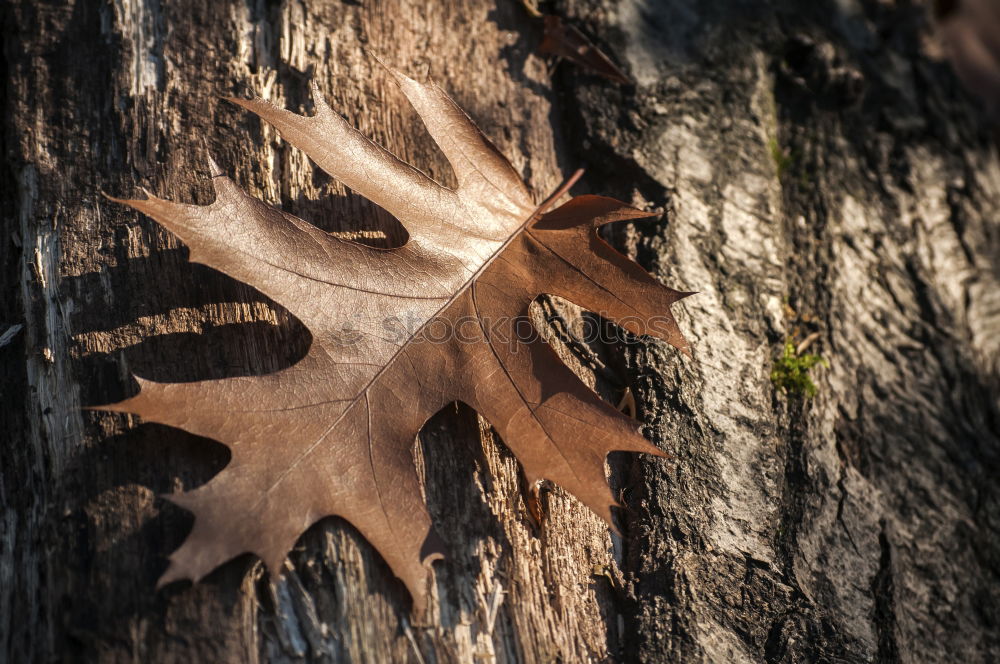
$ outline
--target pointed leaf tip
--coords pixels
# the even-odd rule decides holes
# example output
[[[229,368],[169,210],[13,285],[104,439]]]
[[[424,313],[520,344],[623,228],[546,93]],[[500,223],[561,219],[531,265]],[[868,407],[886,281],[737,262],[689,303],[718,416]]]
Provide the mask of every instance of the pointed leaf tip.
[[[369,54],[376,62],[380,66],[393,77],[395,81],[400,87],[404,87],[408,85],[415,85],[419,86],[428,84],[431,81],[422,82],[410,77],[401,70],[394,67],[388,64],[380,57],[370,50]]]
[[[222,170],[217,163],[210,153],[206,158],[208,167],[209,169],[210,177],[214,178],[220,176],[224,174]]]
[[[369,49],[367,52],[370,57],[380,66],[395,77],[398,81],[399,77],[408,78],[395,68],[389,65],[378,55],[373,51]]]
[[[315,79],[310,81],[310,91],[316,113],[318,114],[329,108],[329,106],[326,101],[325,96]]]
[[[196,583],[196,579],[192,579],[180,570],[178,565],[172,555],[168,559],[168,567],[156,582],[155,590],[160,591],[166,586],[178,581],[189,580]]]
[[[276,583],[279,583],[284,570],[284,566],[287,559],[287,551],[279,555],[272,556],[267,559],[262,559],[265,566],[271,579]]]

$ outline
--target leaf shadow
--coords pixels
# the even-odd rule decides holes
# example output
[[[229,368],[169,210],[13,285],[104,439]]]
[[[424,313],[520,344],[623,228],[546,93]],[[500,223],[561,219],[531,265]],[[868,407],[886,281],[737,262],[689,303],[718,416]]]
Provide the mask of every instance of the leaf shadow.
[[[193,515],[162,497],[181,486],[190,489],[206,483],[230,461],[229,449],[222,444],[162,425],[145,423],[109,437],[83,450],[64,471],[64,516],[53,524],[66,548],[77,551],[71,561],[80,568],[68,578],[66,592],[74,598],[64,615],[69,647],[85,656],[91,649],[128,629],[136,615],[169,615],[179,595],[192,590],[190,584],[154,591],[157,581],[168,566],[167,555],[181,545],[193,526]],[[240,583],[248,563],[245,556],[214,571],[193,591],[213,602],[232,607],[239,601]],[[186,610],[199,604],[179,603]]]
[[[300,194],[293,199],[283,200],[282,209],[326,231],[356,242],[383,249],[399,247],[405,244],[409,236],[403,224],[393,215],[378,205],[351,191],[344,196],[328,190],[335,185],[335,181],[317,166],[313,165],[313,184],[323,191],[314,197]]]
[[[440,625],[451,631],[464,621],[463,609],[475,609],[471,627],[474,640],[476,630],[486,627],[479,622],[490,611],[476,590],[485,576],[499,583],[516,553],[507,531],[510,525],[503,522],[490,502],[503,492],[487,458],[486,444],[498,458],[501,465],[513,464],[520,468],[519,463],[494,430],[484,431],[476,411],[464,403],[455,402],[435,414],[424,426],[419,436],[417,454],[421,459],[428,508],[435,528],[445,543],[447,556],[435,565],[435,579],[440,601]],[[484,569],[483,551],[492,548],[496,553],[492,561],[493,569]],[[516,515],[523,511],[512,505],[509,513]]]
[[[525,70],[527,61],[536,51],[542,39],[543,25],[540,19],[532,19],[524,8],[517,3],[500,3],[487,13],[487,20],[495,23],[499,32],[516,35],[515,40],[499,48],[500,59],[506,64],[505,69],[513,80],[541,96],[551,96],[552,90],[527,76]]]
[[[157,615],[178,626],[179,630],[197,640],[206,637],[182,626],[186,623],[193,624],[220,611],[230,614],[246,607],[242,581],[255,563],[250,555],[240,556],[215,569],[197,584],[174,584],[154,592],[156,582],[168,565],[166,553],[177,548],[189,532],[193,519],[190,514],[162,499],[154,502],[152,515],[132,525],[106,547],[94,552],[90,544],[93,532],[100,527],[103,514],[91,508],[80,510],[61,523],[65,537],[74,539],[83,552],[73,560],[84,568],[74,576],[68,591],[74,598],[61,617],[66,627],[67,645],[65,654],[72,652],[76,657],[68,661],[94,661],[101,659],[100,650],[107,642],[135,627],[135,615]],[[146,637],[145,647],[156,652],[158,640],[170,637],[154,632]],[[109,491],[109,500],[120,504],[136,496],[136,490],[123,495]],[[207,647],[214,648],[219,644],[207,643]]]

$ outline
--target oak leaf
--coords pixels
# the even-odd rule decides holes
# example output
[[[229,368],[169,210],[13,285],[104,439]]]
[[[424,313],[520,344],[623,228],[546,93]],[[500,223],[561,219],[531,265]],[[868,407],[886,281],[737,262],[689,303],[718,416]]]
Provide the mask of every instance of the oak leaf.
[[[620,84],[631,84],[631,80],[607,55],[596,46],[577,28],[572,24],[555,15],[543,15],[544,21],[543,39],[538,48],[539,53],[559,56],[568,60],[585,70]]]
[[[426,561],[442,553],[441,541],[434,535],[412,456],[416,435],[428,418],[453,401],[464,401],[488,419],[519,460],[528,480],[552,479],[608,521],[614,501],[605,479],[605,458],[611,450],[659,453],[639,434],[637,424],[619,413],[582,384],[540,338],[523,338],[529,304],[543,293],[556,294],[618,322],[632,333],[654,335],[683,350],[687,347],[668,308],[686,294],[661,286],[640,267],[612,249],[595,232],[604,223],[652,216],[609,198],[582,195],[546,214],[535,202],[516,171],[441,88],[391,72],[453,168],[459,184],[454,191],[444,187],[363,136],[329,108],[314,87],[316,114],[305,118],[261,100],[230,99],[257,114],[334,177],[394,215],[407,229],[410,240],[396,249],[378,249],[341,239],[251,197],[212,164],[216,202],[203,207],[155,198],[120,201],[153,218],[189,245],[191,261],[208,265],[257,288],[297,316],[313,334],[306,357],[288,369],[267,375],[167,384],[138,378],[139,395],[103,409],[130,413],[225,443],[232,451],[231,463],[206,485],[166,497],[195,515],[193,530],[172,559],[159,585],[182,579],[197,580],[224,562],[248,551],[258,555],[275,579],[293,542],[316,521],[333,514],[349,520],[381,554],[412,595],[416,610],[426,604]]]

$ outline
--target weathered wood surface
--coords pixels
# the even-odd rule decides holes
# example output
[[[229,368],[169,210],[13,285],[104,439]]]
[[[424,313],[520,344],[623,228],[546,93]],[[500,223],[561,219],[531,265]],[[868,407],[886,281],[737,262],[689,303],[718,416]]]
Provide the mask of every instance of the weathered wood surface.
[[[0,449],[0,660],[168,661],[972,661],[993,662],[1000,653],[1000,439],[1000,167],[990,132],[947,68],[927,58],[925,8],[902,2],[691,2],[684,0],[572,1],[551,7],[593,34],[638,83],[625,89],[532,56],[541,29],[516,2],[89,1],[21,2],[4,4],[3,215],[1,326],[24,325],[0,351],[3,441]],[[616,229],[612,239],[673,287],[702,291],[678,307],[694,358],[645,341],[591,347],[557,342],[565,359],[610,400],[631,388],[648,434],[673,460],[612,458],[612,479],[624,505],[621,540],[559,489],[545,492],[546,522],[537,530],[527,516],[514,459],[467,408],[442,413],[425,427],[421,448],[432,514],[452,553],[436,566],[432,614],[413,623],[404,590],[369,546],[344,522],[328,518],[300,539],[274,592],[256,560],[234,560],[199,584],[152,589],[169,552],[184,539],[191,517],[156,496],[204,482],[227,463],[223,446],[181,432],[79,407],[114,401],[135,390],[128,373],[179,381],[270,371],[292,363],[305,351],[309,335],[280,308],[247,287],[186,261],[186,249],[155,224],[101,198],[100,192],[131,195],[141,185],[172,199],[208,202],[207,154],[254,194],[328,229],[399,241],[393,219],[323,175],[267,127],[217,98],[253,90],[290,109],[309,111],[309,80],[360,130],[440,180],[452,177],[411,110],[367,51],[414,75],[430,73],[456,98],[543,197],[582,162],[591,170],[577,190],[608,194],[667,212],[659,222]],[[819,396],[808,402],[775,394],[767,373],[786,336],[814,332],[831,369],[818,372]],[[573,307],[543,302],[555,338],[580,325]]]

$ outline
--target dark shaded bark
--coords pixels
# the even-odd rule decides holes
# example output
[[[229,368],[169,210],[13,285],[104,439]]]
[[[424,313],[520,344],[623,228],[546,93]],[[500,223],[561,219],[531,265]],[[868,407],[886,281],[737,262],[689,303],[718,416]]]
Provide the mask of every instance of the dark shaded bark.
[[[550,7],[587,32],[637,83],[622,87],[532,55],[542,27],[516,3],[78,1],[3,5],[3,224],[0,332],[22,325],[0,349],[3,442],[0,451],[0,660],[171,661],[994,661],[1000,654],[1000,287],[1000,165],[990,129],[947,65],[927,56],[928,9],[909,2],[566,1]],[[670,461],[613,456],[612,481],[622,503],[622,540],[558,488],[542,492],[547,517],[539,530],[526,514],[515,461],[485,425],[464,407],[443,412],[424,427],[421,450],[432,514],[452,554],[435,568],[437,597],[425,623],[412,623],[404,589],[350,525],[328,518],[301,538],[275,591],[250,557],[226,564],[199,585],[152,586],[190,526],[190,516],[156,496],[208,481],[229,459],[224,446],[163,427],[79,408],[120,399],[135,389],[128,373],[176,381],[273,371],[302,357],[310,338],[298,322],[254,290],[186,261],[187,250],[155,224],[99,197],[147,187],[168,198],[208,202],[207,154],[254,194],[330,230],[400,237],[394,220],[323,175],[267,128],[217,99],[251,88],[292,109],[307,111],[310,79],[363,132],[445,182],[452,176],[407,106],[364,49],[413,74],[432,73],[511,159],[542,198],[581,163],[589,170],[576,192],[602,193],[665,212],[660,221],[611,229],[608,237],[672,287],[701,291],[678,307],[693,359],[645,339],[591,347],[573,340],[582,315],[567,303],[542,302],[538,312],[565,360],[610,401],[631,390],[650,439],[673,456]],[[831,364],[814,372],[819,394],[811,400],[775,392],[768,374],[786,339],[816,333],[812,348]]]

